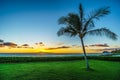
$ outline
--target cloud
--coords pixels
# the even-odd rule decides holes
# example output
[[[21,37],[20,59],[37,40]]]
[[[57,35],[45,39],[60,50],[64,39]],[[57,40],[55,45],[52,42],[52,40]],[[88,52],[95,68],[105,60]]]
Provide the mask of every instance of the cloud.
[[[16,47],[17,45],[17,44],[10,42],[6,42],[2,45],[12,47]]]
[[[24,44],[20,47],[19,45],[17,48],[33,48],[28,46],[30,45],[28,44]]]
[[[85,47],[88,47],[88,45],[85,45]]]
[[[82,46],[80,46],[75,44],[76,45],[72,45],[72,47],[78,48]]]
[[[120,48],[105,48],[103,49],[90,49],[92,50],[104,52],[102,51],[113,51],[117,49],[118,51]]]
[[[79,48],[83,46],[78,45],[72,45],[72,47]],[[88,45],[83,45],[86,47],[88,47]]]
[[[42,42],[38,42],[40,43],[35,43],[35,44],[40,46],[44,46],[46,45]]]
[[[46,50],[53,50],[60,49],[71,48],[70,46],[63,46],[59,47],[51,48],[46,48]]]
[[[30,46],[28,44],[24,44],[21,46]]]
[[[60,45],[58,46],[65,44],[61,42],[56,44],[57,45]]]
[[[109,47],[109,45],[107,44],[94,44],[89,46],[93,47]]]

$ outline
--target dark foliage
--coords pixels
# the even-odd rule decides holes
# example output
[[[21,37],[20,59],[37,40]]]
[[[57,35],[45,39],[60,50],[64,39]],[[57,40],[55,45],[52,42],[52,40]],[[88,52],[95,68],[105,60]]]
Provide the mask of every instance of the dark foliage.
[[[77,56],[75,57],[0,57],[0,63],[14,63],[27,62],[43,62],[56,61],[67,61],[78,60],[82,60],[85,58]],[[88,59],[99,60],[112,61],[120,61],[120,57],[116,57],[104,56],[98,56],[100,57],[96,56],[88,56]]]

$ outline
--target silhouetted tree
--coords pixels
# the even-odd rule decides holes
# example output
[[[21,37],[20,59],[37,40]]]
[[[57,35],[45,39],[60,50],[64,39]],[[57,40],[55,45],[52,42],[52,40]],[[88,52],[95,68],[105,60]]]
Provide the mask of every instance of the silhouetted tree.
[[[110,13],[109,8],[110,7],[104,7],[91,12],[90,14],[86,15],[82,6],[82,4],[80,4],[79,7],[79,14],[71,13],[70,13],[66,16],[61,17],[58,22],[60,23],[58,24],[62,24],[66,26],[64,27],[63,27],[57,32],[58,36],[65,35],[72,37],[77,36],[79,37],[81,42],[84,54],[84,58],[86,62],[86,67],[88,71],[90,68],[90,64],[89,66],[88,60],[86,54],[86,52],[84,44],[84,40],[83,40],[86,35],[97,35],[101,36],[104,35],[113,40],[116,40],[117,39],[117,35],[115,33],[104,27],[105,28],[93,29],[95,28],[95,24],[94,24],[96,20],[99,20],[100,18],[105,16],[109,14]]]

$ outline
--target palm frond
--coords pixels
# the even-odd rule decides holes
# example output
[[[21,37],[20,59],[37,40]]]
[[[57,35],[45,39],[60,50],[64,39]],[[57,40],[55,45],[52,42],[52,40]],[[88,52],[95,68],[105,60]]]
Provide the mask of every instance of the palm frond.
[[[80,23],[81,25],[80,20],[78,15],[73,13],[69,13],[67,16],[63,17],[61,17],[58,21],[59,25],[60,24],[68,25],[74,28],[77,32],[80,31],[81,28]]]
[[[101,28],[99,29],[91,30],[85,33],[91,35],[96,35],[103,36],[104,35],[109,38],[113,40],[117,40],[117,35],[113,32],[106,28]]]
[[[88,28],[88,27],[91,28],[89,27],[94,27],[94,23],[93,25],[94,21],[94,19],[97,19],[98,20],[102,17],[109,14],[110,13],[109,8],[109,7],[103,7],[105,8],[101,8],[97,10],[93,11],[92,11],[90,15],[88,15],[88,19],[86,19],[83,30],[84,33]],[[91,26],[92,23],[93,26]]]
[[[84,26],[83,26],[85,19],[85,14],[82,4],[80,4],[79,7],[80,21],[80,26],[81,26],[80,30],[81,28],[80,32],[82,32],[82,30]]]
[[[81,28],[80,23],[81,25],[79,17],[77,14],[71,13],[67,15],[70,17],[68,17],[68,21],[69,25],[75,29],[76,31],[80,31]]]
[[[57,33],[58,36],[64,35],[65,29],[63,26],[62,29],[61,27]]]
[[[79,10],[80,18],[81,23],[84,17],[84,11],[81,3],[79,6]]]
[[[92,20],[86,24],[83,28],[82,33],[87,32],[89,30],[93,29],[95,26],[95,24],[93,20]]]
[[[58,36],[66,35],[67,36],[72,36],[70,37],[78,35],[77,34],[77,33],[72,27],[68,26],[68,27],[63,28],[65,27],[63,27],[60,29],[59,30],[57,33]]]
[[[97,10],[91,12],[91,17],[98,20],[102,17],[103,17],[109,14],[110,13],[109,8],[111,7],[105,7],[101,8]]]
[[[58,19],[58,24],[65,24],[65,25],[69,22],[66,20],[68,20],[66,16],[62,16],[62,17]]]

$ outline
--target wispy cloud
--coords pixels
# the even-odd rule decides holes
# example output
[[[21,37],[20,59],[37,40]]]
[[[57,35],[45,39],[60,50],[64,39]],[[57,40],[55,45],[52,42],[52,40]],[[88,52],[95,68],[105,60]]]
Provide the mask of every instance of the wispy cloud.
[[[72,47],[78,48],[82,47],[82,46],[75,44],[77,45],[72,45]],[[83,45],[86,47],[88,47],[88,45]]]
[[[15,47],[18,45],[12,42],[6,42],[5,41],[4,46]]]
[[[44,46],[46,45],[42,42],[37,42],[39,43],[35,43],[36,45],[40,46]]]
[[[120,48],[106,48],[102,49],[90,49],[96,51],[102,51],[100,52],[105,51],[113,51],[117,49],[118,51]]]
[[[80,46],[75,44],[76,45],[72,45],[72,47],[78,48],[82,46]]]
[[[58,46],[63,45],[65,44],[62,42],[60,42],[55,45],[60,45]]]
[[[28,47],[30,45],[26,44],[21,45],[23,46],[27,46]]]
[[[109,47],[109,45],[107,44],[95,44],[91,45],[88,46],[92,47]]]
[[[46,50],[52,50],[61,49],[72,48],[69,46],[60,46],[62,47],[58,47],[50,48],[46,48]]]

